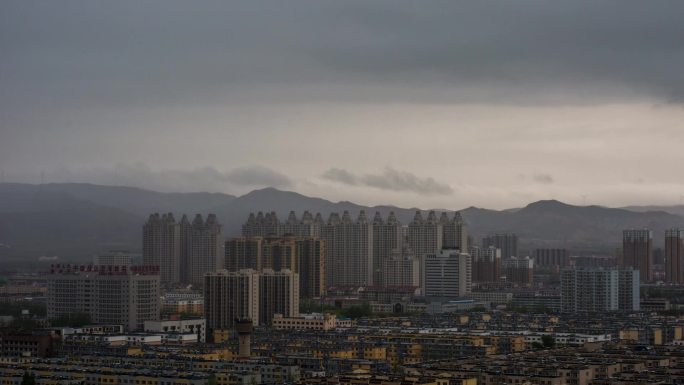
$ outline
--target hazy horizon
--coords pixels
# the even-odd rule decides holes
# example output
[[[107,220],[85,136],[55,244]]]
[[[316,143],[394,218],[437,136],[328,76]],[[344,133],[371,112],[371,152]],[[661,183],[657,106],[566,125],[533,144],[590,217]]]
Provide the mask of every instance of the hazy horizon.
[[[230,194],[219,191],[206,191],[202,190],[186,191],[162,191],[143,187],[126,185],[109,185],[84,182],[55,182],[35,183],[11,182],[5,181],[0,184],[13,184],[39,186],[44,185],[58,185],[65,184],[88,185],[103,187],[122,188],[131,188],[160,193],[181,194],[203,193],[214,194],[223,194],[232,196],[238,198],[260,190],[274,189],[281,192],[298,194],[308,198],[318,198],[326,200],[332,203],[342,203],[346,202],[362,206],[373,207],[395,207],[398,209],[418,209],[422,211],[436,210],[455,211],[459,211],[471,208],[502,211],[518,210],[535,203],[553,201],[577,207],[587,207],[592,206],[621,209],[659,207],[670,208],[684,207],[682,203],[667,205],[652,204],[636,205],[614,206],[593,204],[584,202],[578,203],[568,202],[554,198],[542,199],[526,202],[519,206],[512,207],[498,208],[472,205],[460,207],[431,207],[416,205],[418,204],[404,206],[387,203],[365,203],[347,199],[335,200],[319,196],[305,194],[288,188],[268,186],[254,189],[242,194]],[[283,213],[291,209],[286,207],[282,207]],[[670,212],[671,214],[680,215],[678,212]]]

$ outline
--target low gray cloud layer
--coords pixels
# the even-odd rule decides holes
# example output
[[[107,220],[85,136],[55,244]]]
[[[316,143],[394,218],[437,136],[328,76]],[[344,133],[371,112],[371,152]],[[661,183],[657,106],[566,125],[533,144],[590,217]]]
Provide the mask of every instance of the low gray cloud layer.
[[[552,197],[578,202],[586,195],[603,205],[678,202],[684,183],[664,165],[684,164],[684,86],[683,1],[553,1],[527,0],[494,2],[441,0],[249,1],[124,0],[104,2],[81,0],[42,1],[10,0],[0,2],[0,171],[6,181],[114,183],[172,191],[206,190],[239,193],[269,185],[336,200],[354,200],[362,203],[457,208],[472,205],[503,208]],[[638,175],[649,182],[635,184]]]
[[[4,74],[0,97],[2,115],[18,122],[30,110],[124,106],[142,107],[176,104],[252,102],[256,100],[428,101],[432,102],[471,101],[494,101],[506,103],[546,103],[560,100],[591,101],[648,95],[667,101],[682,101],[684,82],[680,74],[684,59],[682,44],[684,3],[675,1],[648,2],[584,1],[549,2],[533,0],[491,3],[485,2],[433,1],[428,4],[412,1],[312,1],[264,2],[245,1],[188,3],[184,1],[119,1],[108,3],[68,0],[51,3],[27,0],[0,3],[0,73]]]
[[[421,194],[450,195],[455,191],[447,184],[438,182],[434,178],[430,177],[422,178],[406,171],[396,170],[390,167],[386,167],[381,174],[366,174],[357,176],[343,169],[335,168],[331,168],[321,175],[323,179],[352,186],[364,186],[393,191],[418,193]]]

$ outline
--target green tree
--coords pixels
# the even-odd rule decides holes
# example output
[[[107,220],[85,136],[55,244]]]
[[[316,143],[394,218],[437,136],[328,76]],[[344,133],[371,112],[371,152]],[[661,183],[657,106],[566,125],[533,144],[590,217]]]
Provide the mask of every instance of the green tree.
[[[356,319],[364,317],[369,317],[371,314],[371,307],[367,302],[359,306],[352,306],[344,311],[343,315],[353,319]]]
[[[91,323],[90,315],[86,313],[75,313],[61,316],[55,319],[50,320],[51,325],[61,327],[65,326],[72,327],[80,327]]]
[[[35,385],[36,383],[35,378],[35,374],[25,371],[22,379],[21,385]]]
[[[554,337],[550,335],[546,335],[542,336],[542,345],[546,348],[551,348],[555,347],[555,342],[556,344]]]

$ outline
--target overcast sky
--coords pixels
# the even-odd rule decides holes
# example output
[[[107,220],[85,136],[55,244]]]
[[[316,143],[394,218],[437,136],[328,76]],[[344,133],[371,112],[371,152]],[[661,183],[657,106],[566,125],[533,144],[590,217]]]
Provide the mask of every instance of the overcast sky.
[[[683,1],[369,1],[6,1],[0,2],[0,169],[3,182],[85,182],[136,186],[165,191],[206,191],[242,194],[256,188],[270,186],[334,200],[413,207],[456,209],[472,205],[491,208],[517,207],[536,200],[553,198],[576,204],[679,204],[684,193],[684,5]]]

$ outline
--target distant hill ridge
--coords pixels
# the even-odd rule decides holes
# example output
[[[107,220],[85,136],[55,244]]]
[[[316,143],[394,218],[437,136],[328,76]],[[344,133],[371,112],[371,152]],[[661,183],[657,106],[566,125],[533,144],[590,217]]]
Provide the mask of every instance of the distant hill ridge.
[[[139,251],[141,247],[141,226],[150,213],[159,212],[217,214],[227,236],[237,235],[250,212],[275,211],[281,220],[285,220],[291,209],[300,217],[306,209],[313,214],[320,212],[326,219],[330,212],[340,212],[347,210],[354,215],[363,209],[371,216],[378,210],[385,218],[392,210],[402,223],[408,224],[414,216],[416,208],[402,208],[386,205],[369,207],[345,201],[336,202],[272,188],[256,190],[239,197],[218,193],[163,193],[125,186],[107,186],[71,183],[39,185],[4,183],[0,185],[0,258],[7,260],[57,255],[64,259],[87,260],[95,254],[112,248]],[[599,251],[610,252],[620,245],[622,229],[650,227],[654,232],[656,245],[661,244],[665,229],[684,225],[684,217],[661,210],[610,208],[598,206],[575,206],[552,200],[544,200],[532,203],[522,208],[499,211],[473,207],[460,210],[476,242],[481,236],[495,232],[515,232],[519,235],[522,248],[547,247],[567,247],[575,251]]]

